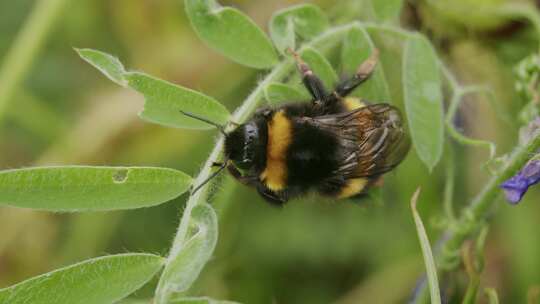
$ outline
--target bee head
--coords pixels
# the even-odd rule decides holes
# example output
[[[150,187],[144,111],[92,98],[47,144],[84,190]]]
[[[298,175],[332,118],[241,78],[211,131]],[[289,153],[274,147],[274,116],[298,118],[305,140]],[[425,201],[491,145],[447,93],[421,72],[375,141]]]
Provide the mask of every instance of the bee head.
[[[270,112],[268,111],[260,115],[256,115],[256,117],[244,124],[239,125],[236,129],[229,133],[225,132],[225,126],[219,124],[198,115],[180,110],[182,114],[194,119],[201,121],[218,128],[225,138],[225,165],[230,159],[237,168],[247,171],[254,169],[260,169],[265,166],[266,158],[267,130],[266,120]]]
[[[261,163],[265,161],[266,141],[266,132],[265,125],[254,120],[253,120],[239,126],[234,130],[227,134],[225,141],[225,154],[228,159],[232,161],[235,166],[243,170],[248,170],[259,167]]]

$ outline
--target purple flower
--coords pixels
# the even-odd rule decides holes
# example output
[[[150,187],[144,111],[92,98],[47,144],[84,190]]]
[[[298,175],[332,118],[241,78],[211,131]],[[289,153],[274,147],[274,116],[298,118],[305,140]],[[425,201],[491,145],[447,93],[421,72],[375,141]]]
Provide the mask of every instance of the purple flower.
[[[524,167],[524,168],[515,175],[509,179],[502,183],[500,187],[504,190],[506,198],[511,204],[517,204],[522,198],[530,186],[540,182],[540,160],[530,160]]]

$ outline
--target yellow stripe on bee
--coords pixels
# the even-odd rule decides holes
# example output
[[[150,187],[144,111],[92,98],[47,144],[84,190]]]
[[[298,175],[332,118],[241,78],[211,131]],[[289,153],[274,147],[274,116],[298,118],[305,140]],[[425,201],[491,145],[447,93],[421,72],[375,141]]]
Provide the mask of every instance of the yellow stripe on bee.
[[[266,166],[263,172],[261,173],[260,178],[270,190],[277,191],[284,189],[286,184],[287,176],[286,157],[287,151],[291,141],[292,131],[292,124],[283,111],[277,111],[268,124],[268,132],[267,155]]]
[[[349,179],[346,184],[341,190],[337,197],[341,199],[350,197],[360,193],[365,187],[368,181],[366,178],[355,178],[353,179]]]
[[[337,197],[341,199],[350,197],[358,194],[362,192],[367,184],[368,180],[365,178],[356,178],[352,179],[349,179],[344,187],[342,188]],[[353,97],[344,97],[344,103],[347,110],[352,111],[366,106],[366,104],[362,102],[359,98]]]
[[[347,109],[347,110],[351,111],[366,106],[366,104],[362,102],[359,98],[351,97],[346,97],[344,100],[345,105]]]

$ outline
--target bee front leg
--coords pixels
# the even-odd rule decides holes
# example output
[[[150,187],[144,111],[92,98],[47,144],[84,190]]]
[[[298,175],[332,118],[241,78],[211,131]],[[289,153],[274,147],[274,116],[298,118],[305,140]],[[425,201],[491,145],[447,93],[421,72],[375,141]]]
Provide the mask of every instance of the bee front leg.
[[[259,194],[269,203],[274,206],[282,206],[286,202],[286,198],[270,190],[263,185],[256,177],[252,176],[243,176],[239,170],[233,165],[228,165],[227,168],[232,177],[239,181],[241,183],[248,186],[252,186],[256,188]]]
[[[245,176],[233,165],[229,164],[227,167],[228,172],[232,175],[231,176],[241,183],[248,186],[255,186],[256,184],[257,178],[253,176]]]
[[[344,81],[338,85],[333,93],[334,96],[340,97],[344,97],[351,93],[357,87],[368,79],[372,74],[377,64],[379,57],[379,51],[375,48],[370,57],[363,62],[358,68],[354,76],[351,78]]]

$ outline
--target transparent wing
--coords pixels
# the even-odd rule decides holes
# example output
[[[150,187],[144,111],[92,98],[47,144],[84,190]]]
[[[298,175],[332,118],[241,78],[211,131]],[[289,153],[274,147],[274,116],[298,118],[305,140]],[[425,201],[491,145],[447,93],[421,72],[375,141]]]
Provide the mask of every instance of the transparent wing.
[[[403,160],[410,147],[410,140],[404,126],[400,111],[391,105],[382,103],[370,105],[352,111],[309,118],[301,118],[320,128],[333,132],[341,139],[342,151],[342,164],[336,173],[350,178],[359,177],[369,177],[383,174],[391,170]]]

